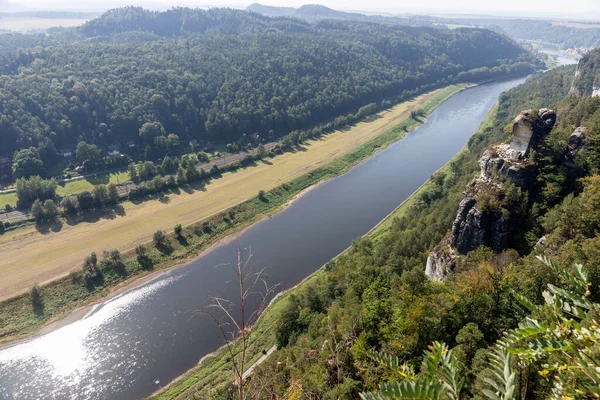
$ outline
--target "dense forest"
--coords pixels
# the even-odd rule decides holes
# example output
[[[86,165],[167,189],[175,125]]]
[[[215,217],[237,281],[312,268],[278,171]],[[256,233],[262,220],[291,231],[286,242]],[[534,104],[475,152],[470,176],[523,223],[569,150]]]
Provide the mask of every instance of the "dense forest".
[[[272,17],[286,17],[297,18],[312,22],[328,19],[333,20],[346,20],[366,22],[374,22],[399,25],[412,26],[423,26],[434,27],[429,18],[418,17],[400,17],[376,15],[369,15],[353,12],[345,12],[332,9],[322,5],[314,4],[307,4],[298,8],[286,7],[270,6],[254,3],[247,8],[247,10],[267,16]]]
[[[130,7],[113,10],[77,29],[57,29],[49,35],[0,35],[0,156],[12,157],[16,150],[33,148],[39,155],[46,172],[58,160],[57,153],[72,153],[80,141],[96,145],[104,152],[111,148],[141,158],[160,158],[170,150],[167,136],[173,134],[182,149],[194,140],[202,147],[208,144],[227,144],[256,133],[264,140],[280,137],[292,131],[309,128],[318,123],[353,113],[367,104],[399,99],[429,88],[459,81],[472,81],[532,71],[540,66],[533,56],[504,36],[482,29],[449,30],[392,26],[370,23],[325,20],[312,24],[295,19],[265,17],[254,13],[224,9],[202,10],[179,8],[160,13]],[[156,129],[141,129],[147,123]]]
[[[598,363],[597,302],[600,297],[600,259],[598,250],[600,171],[600,97],[569,97],[576,68],[563,67],[531,78],[524,84],[503,94],[495,111],[463,151],[444,170],[433,175],[428,186],[410,207],[381,235],[356,240],[348,252],[324,266],[326,272],[290,296],[277,324],[278,351],[256,370],[246,386],[250,396],[286,395],[292,398],[358,398],[360,393],[382,391],[362,398],[373,399],[418,398],[545,398],[553,395],[592,398],[598,390],[598,372],[588,372]],[[549,106],[558,112],[558,123],[531,157],[535,163],[535,181],[522,198],[525,215],[512,246],[497,253],[483,246],[465,255],[445,282],[429,281],[423,271],[429,251],[450,231],[463,191],[480,169],[478,161],[485,149],[508,138],[512,120],[523,109]],[[587,144],[571,164],[564,162],[573,130],[584,125]],[[518,359],[493,346],[500,339],[511,344]],[[600,69],[584,62],[578,67],[600,77]],[[229,398],[231,387],[212,393],[213,398]],[[534,257],[543,252],[557,263]],[[511,331],[529,314],[521,328]],[[537,241],[545,234],[542,245]],[[583,267],[570,267],[581,262]]]

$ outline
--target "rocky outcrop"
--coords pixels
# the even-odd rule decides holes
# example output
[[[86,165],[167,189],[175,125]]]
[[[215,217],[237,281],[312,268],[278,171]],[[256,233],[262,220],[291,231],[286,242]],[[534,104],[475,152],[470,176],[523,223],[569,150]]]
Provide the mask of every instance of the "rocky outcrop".
[[[431,280],[444,280],[456,263],[457,258],[481,246],[486,246],[496,251],[502,250],[506,245],[510,237],[517,229],[524,212],[522,193],[527,191],[534,179],[535,168],[532,162],[527,158],[531,150],[536,148],[552,129],[556,121],[556,113],[548,109],[542,109],[538,111],[525,110],[514,120],[513,135],[509,144],[500,144],[490,147],[479,160],[480,175],[471,182],[463,193],[456,217],[453,223],[451,234],[435,247],[428,258],[425,273]]]
[[[528,156],[530,149],[537,147],[543,138],[547,135],[554,125],[556,121],[556,113],[550,109],[543,108],[538,111],[530,110],[522,111],[518,117],[514,119],[512,136],[509,148],[511,158],[526,157]]]
[[[446,236],[433,250],[428,257],[426,264],[425,274],[432,280],[437,281],[443,281],[446,277],[454,268],[455,262],[458,256],[456,252],[450,244],[451,241],[450,236]]]
[[[565,165],[572,167],[576,166],[575,165],[575,157],[583,150],[587,150],[589,146],[589,142],[587,138],[587,129],[584,127],[578,127],[570,136],[567,145],[567,149],[565,155]]]
[[[574,96],[600,96],[600,49],[594,49],[582,57],[578,64],[574,79],[569,92],[569,95]]]

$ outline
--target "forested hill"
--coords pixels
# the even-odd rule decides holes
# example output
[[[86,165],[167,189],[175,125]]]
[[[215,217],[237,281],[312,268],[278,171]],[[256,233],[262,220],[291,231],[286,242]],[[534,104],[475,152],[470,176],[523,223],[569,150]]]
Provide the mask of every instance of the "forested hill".
[[[433,27],[433,25],[427,18],[400,17],[376,15],[368,15],[352,12],[345,12],[332,9],[322,5],[312,4],[304,5],[298,8],[286,7],[268,6],[257,3],[254,3],[247,8],[247,10],[267,16],[272,17],[289,17],[296,18],[312,22],[328,19],[339,20],[345,20],[367,22],[375,22],[411,26],[424,26]]]
[[[290,397],[333,398],[358,398],[363,391],[362,399],[439,398],[489,399],[596,398],[600,395],[599,349],[600,271],[600,97],[583,94],[569,96],[575,76],[575,66],[566,66],[529,78],[526,83],[502,94],[497,107],[464,149],[443,169],[434,174],[425,188],[382,230],[355,241],[347,252],[328,263],[325,269],[289,296],[278,312],[276,328],[277,351],[255,371],[248,385],[249,398],[266,398],[275,393],[290,393]],[[472,226],[481,221],[482,231],[469,236],[473,242],[490,236],[499,221],[519,217],[507,243],[495,248],[479,245],[461,257],[451,250],[444,254],[455,258],[456,263],[443,282],[428,280],[424,272],[427,257],[447,233],[466,227],[462,222],[468,217]],[[489,161],[501,157],[499,149],[507,147],[512,129],[527,120],[540,125],[544,114],[556,117],[531,153],[517,162],[501,161],[484,170]],[[600,52],[596,49],[576,67],[592,82],[600,78],[600,71],[593,65]],[[465,211],[465,204],[476,204],[480,212],[499,215],[493,221],[474,209]],[[521,181],[502,178],[503,174],[517,177],[520,170],[532,174]],[[480,180],[491,175],[489,186]],[[535,257],[544,254],[554,262]]]
[[[61,30],[45,39],[29,39],[23,35],[0,36],[0,46],[10,50],[0,56],[0,155],[11,156],[18,148],[37,147],[47,170],[55,161],[56,149],[73,150],[79,141],[96,144],[105,151],[112,144],[140,158],[161,157],[171,148],[196,140],[200,143],[225,144],[255,133],[268,140],[352,113],[370,103],[380,104],[430,88],[458,81],[473,81],[531,71],[539,65],[533,56],[506,37],[484,29],[464,29],[448,30],[329,20],[312,24],[294,19],[270,18],[249,12],[226,9],[203,10],[179,8],[161,13],[130,7],[110,11],[77,30]],[[140,129],[146,122],[157,122],[150,131]],[[168,134],[178,135],[170,143],[166,138]],[[33,47],[19,46],[14,43],[31,43]]]

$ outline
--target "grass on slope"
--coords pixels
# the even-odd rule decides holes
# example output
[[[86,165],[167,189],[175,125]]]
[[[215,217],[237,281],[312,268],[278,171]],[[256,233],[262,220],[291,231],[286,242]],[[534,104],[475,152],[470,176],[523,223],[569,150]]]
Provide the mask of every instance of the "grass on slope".
[[[43,287],[44,309],[42,313],[34,313],[27,293],[0,303],[0,342],[6,342],[35,332],[42,326],[63,317],[76,308],[94,301],[108,294],[118,284],[134,276],[144,276],[152,271],[169,267],[194,257],[218,240],[249,225],[255,221],[280,209],[285,203],[303,190],[321,181],[343,173],[379,149],[396,141],[403,136],[404,132],[400,126],[402,121],[410,127],[416,125],[417,121],[406,118],[396,122],[393,127],[328,163],[321,162],[321,166],[307,173],[301,174],[285,184],[281,184],[266,192],[265,201],[253,197],[226,210],[215,213],[200,224],[191,224],[184,229],[185,242],[170,238],[169,251],[161,253],[153,247],[147,245],[152,266],[142,266],[136,259],[132,250],[125,253],[124,267],[118,270],[105,269],[103,280],[87,287],[83,283],[79,273],[53,282]],[[437,92],[429,97],[429,101],[424,106],[425,111],[429,112],[450,95],[461,89],[457,85]],[[72,243],[65,242],[59,251],[66,253],[72,246],[76,246],[80,237],[72,237]],[[150,223],[154,222],[153,229],[142,237],[142,241],[148,241],[156,228],[157,223],[149,217]],[[254,167],[229,175],[232,179],[245,172],[259,169],[261,167]],[[100,255],[101,250],[113,248],[95,245],[85,255],[94,250]],[[174,224],[182,220],[169,220],[167,228],[170,233]],[[198,216],[200,210],[197,205],[192,215]],[[305,159],[311,154],[309,152],[299,152]],[[258,188],[254,185],[249,193],[256,194]],[[226,180],[227,176],[216,181],[214,185]],[[31,253],[34,249],[29,247],[25,253]],[[133,230],[139,229],[139,226],[132,226]],[[186,196],[193,197],[195,192]],[[36,231],[32,235],[40,235]],[[187,197],[183,195],[174,197]]]

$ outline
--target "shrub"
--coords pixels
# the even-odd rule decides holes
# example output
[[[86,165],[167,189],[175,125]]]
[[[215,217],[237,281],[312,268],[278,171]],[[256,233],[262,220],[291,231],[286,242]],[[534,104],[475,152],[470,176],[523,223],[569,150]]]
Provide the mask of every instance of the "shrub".
[[[69,196],[64,198],[62,202],[63,212],[65,215],[69,215],[77,213],[77,209],[78,207],[77,203],[76,198],[72,196]]]
[[[146,247],[141,244],[140,244],[136,246],[135,250],[137,257],[144,256],[147,254],[147,250]]]
[[[166,242],[166,235],[162,230],[158,230],[154,233],[153,237],[153,241],[156,247],[157,246],[164,246]]]
[[[39,313],[43,308],[44,303],[43,302],[43,296],[40,288],[36,283],[30,290],[30,296],[32,303],[32,305],[34,312]]]
[[[262,201],[265,201],[266,200],[265,195],[265,191],[263,190],[259,190],[258,194],[258,198]]]
[[[181,236],[183,229],[181,224],[178,224],[174,226],[174,233],[175,233],[177,237],[181,237]]]
[[[148,252],[146,247],[140,244],[136,246],[135,251],[137,256],[137,260],[140,265],[145,269],[150,269],[148,268],[152,267],[152,262],[149,256],[148,257]]]
[[[82,267],[83,271],[84,280],[87,285],[91,284],[102,277],[102,273],[97,265],[97,256],[95,252],[92,252],[90,256],[85,259]]]
[[[73,284],[80,284],[82,281],[82,273],[78,271],[71,271],[69,274],[70,279]]]
[[[195,224],[194,227],[194,233],[198,236],[202,235],[202,226],[199,224]]]

